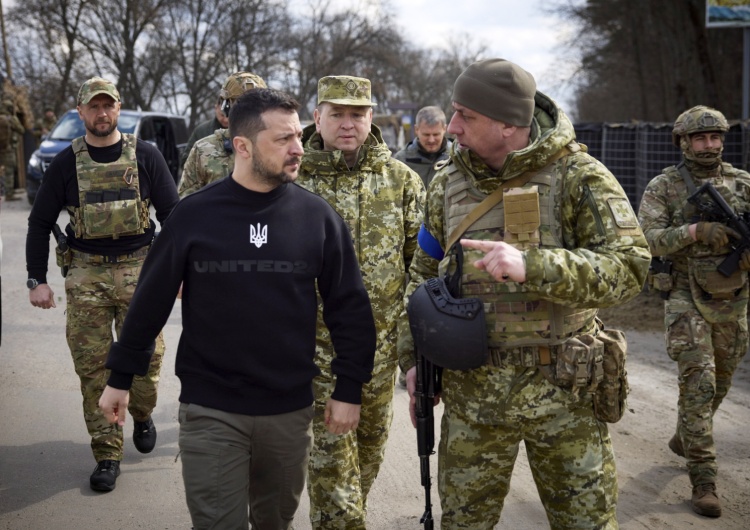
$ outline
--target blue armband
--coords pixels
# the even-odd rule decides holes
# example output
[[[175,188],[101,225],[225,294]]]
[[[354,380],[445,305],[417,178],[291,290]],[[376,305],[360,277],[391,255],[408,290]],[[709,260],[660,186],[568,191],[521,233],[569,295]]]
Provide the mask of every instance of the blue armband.
[[[439,242],[426,228],[423,223],[418,234],[418,244],[426,254],[437,260],[441,260],[444,256],[444,252]]]

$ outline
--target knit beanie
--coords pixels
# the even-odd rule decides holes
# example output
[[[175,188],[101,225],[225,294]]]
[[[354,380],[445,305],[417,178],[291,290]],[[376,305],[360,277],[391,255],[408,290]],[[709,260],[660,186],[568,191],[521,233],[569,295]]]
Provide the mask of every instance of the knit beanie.
[[[527,127],[532,123],[535,104],[536,83],[532,75],[514,63],[503,59],[496,58],[481,60],[473,63],[461,73],[454,84],[452,100],[492,119],[516,126]]]

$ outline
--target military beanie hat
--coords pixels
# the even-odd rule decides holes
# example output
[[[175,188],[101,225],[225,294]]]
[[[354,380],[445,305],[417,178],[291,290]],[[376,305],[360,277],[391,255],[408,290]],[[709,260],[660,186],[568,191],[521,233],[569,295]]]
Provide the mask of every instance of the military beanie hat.
[[[265,81],[259,76],[249,72],[242,71],[236,72],[227,77],[220,91],[220,99],[225,100],[235,100],[248,91],[255,88],[267,88]]]
[[[115,86],[111,81],[98,77],[92,77],[83,83],[78,94],[78,104],[88,104],[92,98],[99,94],[105,94],[113,98],[115,101],[120,102],[121,100],[119,92]]]
[[[527,127],[532,123],[535,104],[536,83],[532,75],[514,63],[503,59],[496,58],[481,60],[473,63],[460,74],[454,85],[452,100],[468,108],[488,117],[514,126]]]

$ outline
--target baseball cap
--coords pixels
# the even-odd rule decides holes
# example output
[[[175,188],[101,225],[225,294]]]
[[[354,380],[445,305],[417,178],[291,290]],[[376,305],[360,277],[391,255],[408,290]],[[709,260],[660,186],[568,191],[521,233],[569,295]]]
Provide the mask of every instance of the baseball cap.
[[[99,94],[104,94],[108,95],[118,102],[120,102],[120,95],[114,84],[110,81],[100,77],[92,77],[83,83],[78,94],[78,104],[88,104],[93,97]]]
[[[371,83],[369,79],[351,76],[327,76],[322,78],[318,82],[318,104],[325,102],[344,105],[359,106],[367,106],[372,107],[377,105],[371,101]]]

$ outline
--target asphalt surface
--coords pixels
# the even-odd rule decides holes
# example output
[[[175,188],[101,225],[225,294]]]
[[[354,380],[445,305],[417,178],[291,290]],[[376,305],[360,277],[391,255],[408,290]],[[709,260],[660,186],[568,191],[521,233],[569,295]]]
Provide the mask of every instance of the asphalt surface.
[[[22,201],[1,204],[0,227],[4,244],[2,270],[2,344],[0,348],[0,529],[189,529],[191,524],[185,505],[177,443],[177,415],[179,383],[174,374],[174,355],[181,328],[179,300],[165,329],[167,348],[163,367],[159,401],[153,417],[158,430],[157,448],[150,455],[139,455],[132,443],[132,423],[128,417],[124,460],[115,491],[105,494],[90,491],[87,479],[95,466],[81,412],[79,384],[65,339],[65,300],[63,282],[51,253],[49,279],[56,296],[57,308],[43,311],[28,304],[24,253],[26,221],[30,208],[22,194]],[[742,363],[732,391],[717,415],[716,430],[720,445],[720,494],[724,503],[724,515],[718,521],[694,515],[687,502],[689,486],[683,463],[665,448],[674,426],[676,393],[674,369],[664,354],[661,334],[630,332],[631,412],[611,429],[617,456],[620,490],[618,517],[622,529],[749,529],[750,505],[750,444],[747,433],[750,422],[750,365],[748,357]],[[384,464],[369,499],[368,526],[369,530],[420,529],[419,519],[424,509],[414,431],[408,417],[406,392],[397,386],[394,401],[395,413]],[[522,447],[501,521],[495,528],[520,529],[549,528]],[[295,523],[296,530],[309,530],[307,498],[304,494]],[[433,484],[433,514],[439,522],[439,500]],[[438,465],[434,456],[431,461],[433,481]],[[67,221],[63,212],[60,225]]]

